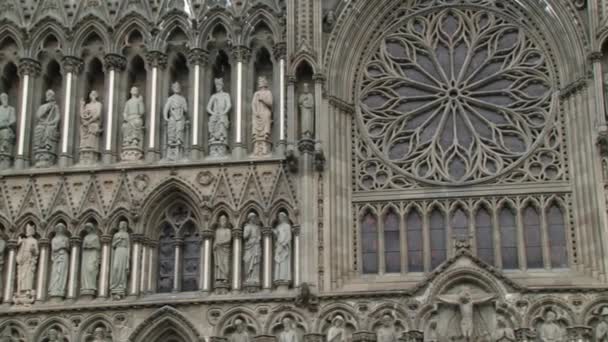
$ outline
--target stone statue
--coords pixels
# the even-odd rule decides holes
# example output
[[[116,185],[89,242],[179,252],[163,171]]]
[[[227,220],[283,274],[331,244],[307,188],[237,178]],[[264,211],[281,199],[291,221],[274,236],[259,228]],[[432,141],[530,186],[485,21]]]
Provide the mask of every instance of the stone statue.
[[[129,342],[129,338],[133,330],[133,329],[128,326],[126,320],[124,319],[117,319],[114,328],[115,337],[115,341],[113,342]]]
[[[51,276],[48,289],[50,297],[64,297],[66,289],[69,270],[70,243],[67,235],[66,234],[66,226],[62,223],[58,223],[55,228],[55,232],[56,234],[51,241],[51,261],[52,265],[51,270]]]
[[[308,83],[302,83],[302,92],[299,97],[298,101],[301,127],[301,136],[312,139],[314,136],[315,127],[314,126],[315,119],[314,104],[314,97],[312,93],[310,93]]]
[[[167,159],[174,161],[178,159],[185,144],[185,130],[187,122],[186,114],[188,110],[188,105],[186,99],[181,94],[181,85],[176,81],[172,86],[173,94],[168,99],[165,105],[163,113],[164,119],[167,124]]]
[[[98,92],[94,90],[89,93],[89,101],[88,103],[83,99],[80,104],[80,163],[89,164],[95,163],[98,159],[99,153],[99,141],[102,130],[101,126],[102,108],[102,104],[97,100],[98,96]]]
[[[87,222],[84,227],[87,234],[84,238],[82,243],[81,285],[81,295],[94,295],[97,290],[97,282],[99,273],[100,261],[100,254],[101,244],[94,224],[90,222]]]
[[[274,276],[275,280],[291,281],[291,277],[292,234],[292,228],[289,222],[288,215],[281,211],[278,215],[278,223],[274,230],[275,242],[274,259],[275,263],[274,268]]]
[[[26,301],[30,300],[33,302],[35,291],[34,282],[36,273],[39,251],[38,242],[34,236],[35,232],[35,226],[29,223],[26,227],[26,237],[24,238],[19,237],[18,242],[18,251],[16,256],[16,260],[18,271],[17,296]]]
[[[293,321],[290,317],[284,317],[282,320],[283,327],[283,331],[279,334],[278,341],[279,342],[299,342],[299,337],[297,332],[295,328],[295,325]]]
[[[50,342],[64,342],[63,335],[62,333],[54,328],[50,328],[47,334],[47,341]]]
[[[5,169],[9,167],[11,163],[13,152],[15,137],[15,132],[14,128],[16,121],[15,108],[9,105],[8,96],[5,92],[0,95],[0,169]]]
[[[496,328],[493,334],[492,335],[492,339],[494,342],[498,342],[502,341],[503,342],[512,341],[512,342],[516,341],[515,334],[512,328],[508,327],[505,321],[501,319],[497,319]]]
[[[244,253],[243,257],[244,261],[244,266],[245,282],[252,285],[259,284],[261,255],[261,228],[259,224],[259,220],[257,214],[252,212],[247,215],[247,221],[244,226],[243,231],[243,235]]]
[[[563,330],[561,326],[556,322],[557,314],[552,310],[550,309],[545,312],[544,319],[539,328],[539,337],[542,342],[561,342],[565,341],[565,335]]]
[[[111,340],[107,335],[107,333],[105,327],[99,326],[94,329],[91,342],[111,342]]]
[[[122,220],[119,224],[119,229],[114,235],[112,241],[112,249],[113,249],[110,286],[111,292],[115,299],[121,299],[126,295],[129,269],[130,255],[130,239],[128,231],[127,232],[128,225],[127,221]]]
[[[474,327],[473,312],[474,314],[474,306],[480,304],[484,303],[494,298],[493,294],[485,295],[473,296],[470,292],[468,288],[462,288],[458,294],[454,295],[445,295],[437,296],[438,300],[446,304],[458,306],[460,314],[460,326],[462,337],[466,340],[471,341],[473,337]]]
[[[60,111],[55,99],[55,92],[52,90],[47,90],[46,95],[46,103],[40,106],[36,113],[37,122],[34,131],[34,142],[33,147],[35,163],[35,167],[49,167],[55,163],[57,155],[57,146],[60,136],[58,128],[60,119]]]
[[[235,330],[232,334],[229,339],[229,342],[249,342],[251,341],[245,322],[241,319],[237,318],[234,322]]]
[[[346,331],[344,325],[344,318],[340,315],[336,315],[332,320],[331,326],[327,333],[327,342],[346,342]]]
[[[144,123],[145,107],[143,98],[139,93],[139,89],[136,87],[132,87],[130,92],[132,97],[126,102],[123,113],[122,136],[123,141],[121,157],[123,161],[136,161],[143,158]]]
[[[229,94],[223,90],[224,83],[222,78],[216,78],[215,83],[216,93],[211,96],[207,107],[207,111],[210,115],[209,120],[209,136],[210,156],[215,157],[224,157],[228,152],[228,131],[230,123],[228,114],[231,109],[231,99]]]
[[[603,306],[599,315],[600,317],[600,321],[597,325],[595,329],[595,336],[596,342],[608,342],[608,306]]]
[[[392,316],[388,314],[384,314],[382,317],[382,323],[381,327],[377,330],[377,342],[397,342],[398,338],[398,335],[394,324],[394,320]]]
[[[255,156],[265,156],[271,153],[271,129],[272,117],[273,97],[268,85],[268,80],[264,77],[258,77],[258,91],[254,92],[252,103],[252,110],[253,122],[252,126],[253,154]]]
[[[230,259],[232,239],[232,232],[228,225],[228,220],[225,215],[221,215],[215,232],[215,238],[213,244],[215,267],[215,276],[216,282],[226,282],[231,278],[229,277],[230,271]]]

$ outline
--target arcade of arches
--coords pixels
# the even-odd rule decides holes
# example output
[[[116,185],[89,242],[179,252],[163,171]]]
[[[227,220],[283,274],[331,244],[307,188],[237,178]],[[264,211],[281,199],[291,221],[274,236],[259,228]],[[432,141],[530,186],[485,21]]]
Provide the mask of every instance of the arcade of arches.
[[[0,342],[525,342],[608,341],[608,0],[364,0],[3,0],[0,7]]]

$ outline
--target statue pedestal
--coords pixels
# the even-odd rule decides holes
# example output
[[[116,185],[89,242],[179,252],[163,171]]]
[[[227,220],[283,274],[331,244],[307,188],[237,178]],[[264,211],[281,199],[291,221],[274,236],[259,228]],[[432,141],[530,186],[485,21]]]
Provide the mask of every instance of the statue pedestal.
[[[32,291],[27,291],[30,293],[15,294],[13,298],[13,303],[16,305],[23,305],[28,306],[32,305],[35,301],[35,290],[30,290]]]
[[[228,293],[230,289],[230,284],[225,280],[216,280],[215,285],[215,293],[222,295],[227,294],[229,294]]]
[[[246,282],[243,284],[243,288],[244,292],[248,293],[252,293],[259,292],[261,287],[259,282]]]
[[[0,170],[5,170],[10,168],[11,167],[12,157],[10,154],[4,152],[0,152]]]
[[[121,160],[124,162],[134,162],[141,161],[143,158],[143,151],[141,148],[137,147],[123,147],[121,154]]]
[[[291,283],[291,281],[287,280],[275,280],[273,283],[277,291],[283,292],[287,292]]]
[[[47,150],[36,150],[38,151],[34,151],[34,153],[35,167],[40,168],[44,168],[53,166],[55,164],[57,156],[56,154]]]
[[[96,291],[97,290],[87,289],[81,289],[80,294],[80,299],[84,300],[88,300],[91,301],[95,299]]]
[[[254,140],[253,145],[253,150],[252,155],[255,157],[265,157],[270,155],[271,154],[272,144],[269,140]]]
[[[64,297],[62,296],[53,295],[49,296],[49,302],[52,303],[60,303],[64,302]]]
[[[182,154],[181,151],[182,150],[181,145],[177,144],[167,145],[167,150],[165,160],[168,161],[177,161],[180,159]]]
[[[81,149],[79,152],[79,164],[84,165],[93,165],[97,163],[99,159],[99,154],[96,150],[90,149]]]
[[[228,145],[224,143],[213,142],[209,142],[209,157],[216,158],[224,158],[228,156]]]

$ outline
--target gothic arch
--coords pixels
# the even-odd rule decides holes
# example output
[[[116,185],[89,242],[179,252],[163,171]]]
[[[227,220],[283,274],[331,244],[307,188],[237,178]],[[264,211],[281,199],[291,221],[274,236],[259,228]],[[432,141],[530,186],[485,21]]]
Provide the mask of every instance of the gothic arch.
[[[281,320],[286,316],[291,316],[296,319],[301,326],[305,333],[310,332],[311,326],[309,325],[311,321],[304,313],[290,306],[282,306],[271,312],[271,313],[265,323],[263,332],[268,335],[274,335],[273,327],[280,323]]]
[[[237,228],[242,228],[246,222],[248,214],[251,212],[256,212],[261,225],[266,227],[268,224],[268,218],[266,212],[260,204],[252,200],[242,205],[240,209],[240,213],[237,222]]]
[[[447,269],[440,272],[429,284],[431,287],[431,294],[428,298],[433,298],[443,293],[453,286],[460,284],[473,284],[490,293],[494,293],[500,298],[504,298],[508,291],[503,284],[495,278],[488,274],[479,270],[458,267],[453,269]]]
[[[118,24],[114,36],[113,43],[111,47],[111,52],[121,54],[123,48],[127,45],[128,41],[127,41],[132,32],[136,30],[141,34],[143,38],[143,42],[145,46],[149,46],[151,37],[148,29],[149,25],[148,26],[147,20],[138,14],[132,14],[125,18],[124,21]]]
[[[71,219],[70,215],[62,211],[57,211],[51,215],[47,220],[47,229],[44,230],[44,234],[40,234],[45,238],[48,238],[50,233],[55,231],[55,225],[61,222],[65,224],[67,233],[73,235],[75,227],[73,224],[73,220]]]
[[[287,75],[296,75],[299,68],[305,65],[308,65],[314,74],[318,73],[319,67],[315,60],[314,56],[310,53],[306,51],[299,51],[295,56],[293,60],[290,64],[289,69]]]
[[[257,9],[248,16],[248,20],[249,24],[243,32],[242,36],[242,44],[247,46],[251,46],[252,41],[259,25],[265,25],[269,29],[272,34],[272,39],[273,43],[276,43],[282,41],[281,36],[281,30],[276,24],[277,21],[274,15],[270,13],[265,9],[261,8],[262,9]]]
[[[108,30],[104,22],[99,19],[95,17],[94,19],[90,19],[83,22],[82,26],[75,26],[79,28],[74,34],[73,42],[71,45],[70,54],[76,56],[80,53],[84,44],[90,36],[92,34],[96,34],[102,41],[105,52],[108,52],[110,49],[110,38],[108,35]]]
[[[172,12],[161,19],[160,24],[163,28],[162,30],[155,38],[152,45],[154,50],[165,51],[167,48],[169,38],[173,33],[175,29],[181,30],[187,37],[188,44],[190,48],[194,48],[197,41],[192,33],[191,24],[185,13],[178,11],[178,13]]]
[[[565,317],[568,322],[570,326],[577,322],[576,315],[573,311],[564,300],[554,295],[549,295],[535,300],[529,307],[525,315],[523,322],[524,327],[533,327],[534,319],[544,310],[551,307],[556,307],[564,311],[569,316]]]
[[[2,25],[0,28],[0,42],[4,42],[7,39],[11,39],[16,45],[18,49],[19,53],[19,57],[25,57],[26,53],[21,33],[17,30],[15,26],[9,25]],[[19,61],[14,61],[17,62]]]
[[[291,222],[295,225],[299,224],[299,214],[296,209],[295,209],[286,201],[282,199],[274,202],[271,207],[269,214],[268,223],[271,224],[277,220],[278,213],[282,212],[286,212]]]
[[[185,341],[204,342],[204,339],[194,325],[178,310],[170,306],[164,306],[147,318],[134,330],[128,341],[139,342],[157,341],[155,338],[160,336],[168,331],[172,331],[181,336]]]
[[[79,326],[79,331],[77,335],[77,341],[84,341],[91,329],[93,329],[97,326],[102,325],[106,328],[106,333],[113,336],[114,331],[112,330],[113,326],[111,319],[104,314],[94,314],[82,322]]]
[[[89,209],[83,213],[78,217],[77,222],[77,230],[81,230],[84,225],[85,224],[90,221],[94,221],[97,225],[98,230],[100,231],[102,230],[104,225],[104,221],[101,215],[96,211],[92,209]]]
[[[215,205],[210,217],[211,219],[209,226],[213,231],[215,229],[214,225],[218,222],[220,215],[224,214],[227,216],[229,224],[232,226],[236,225],[238,221],[236,220],[238,219],[235,212],[231,208],[228,204],[222,202]]]
[[[319,315],[319,318],[315,324],[313,332],[318,333],[324,333],[323,328],[338,314],[342,315],[345,321],[345,325],[349,324],[353,325],[355,330],[359,331],[360,324],[358,316],[355,311],[352,307],[346,304],[341,303],[329,304]]]
[[[9,319],[0,323],[0,332],[4,331],[9,325],[13,330],[17,330],[17,331],[25,340],[23,341],[29,341],[29,335],[28,330],[24,324],[19,321],[15,319]]]
[[[37,59],[37,55],[39,51],[43,49],[43,45],[45,40],[52,34],[57,40],[60,47],[68,47],[66,36],[62,26],[52,18],[48,18],[40,26],[35,29],[31,36],[31,43],[27,52],[27,56],[34,59]]]
[[[10,220],[5,217],[3,213],[0,213],[0,233],[3,238],[15,239],[17,237],[16,234],[18,234],[18,230],[16,230],[14,226],[11,224]]]
[[[124,219],[128,222],[129,230],[132,231],[134,230],[134,227],[137,221],[135,219],[127,209],[121,207],[115,210],[105,219],[106,225],[101,228],[103,234],[112,234],[112,232],[118,230],[118,222]]]
[[[72,340],[71,331],[68,327],[70,326],[70,322],[64,319],[56,317],[53,317],[46,320],[39,326],[34,335],[34,341],[39,342],[43,342],[42,341],[49,329],[54,328],[58,330],[60,329],[66,338],[71,342]]]
[[[388,302],[380,305],[374,310],[369,314],[370,320],[367,327],[361,327],[369,331],[373,331],[374,327],[378,325],[384,314],[389,314],[395,319],[401,321],[406,331],[413,329],[413,326],[411,320],[401,305],[395,302]]]
[[[36,233],[40,235],[42,231],[46,229],[47,225],[46,222],[32,213],[29,212],[19,217],[15,222],[15,226],[17,227],[16,235],[18,236],[25,232],[25,228],[28,223],[33,223],[36,227]]]
[[[598,311],[604,307],[608,307],[608,295],[601,295],[601,296],[592,301],[582,308],[580,312],[580,324],[589,326],[595,315],[599,313]]]
[[[226,32],[228,41],[234,42],[233,41],[235,35],[231,28],[233,28],[232,19],[226,15],[223,11],[218,11],[211,14],[199,31],[200,33],[198,39],[197,45],[205,49],[209,49],[208,43],[212,34],[218,26],[221,26],[224,30]]]
[[[216,336],[226,336],[226,334],[231,328],[234,320],[238,318],[244,319],[249,329],[253,329],[256,334],[261,334],[262,328],[256,318],[257,314],[249,309],[241,307],[237,307],[227,311],[218,323],[215,328],[215,332]]]

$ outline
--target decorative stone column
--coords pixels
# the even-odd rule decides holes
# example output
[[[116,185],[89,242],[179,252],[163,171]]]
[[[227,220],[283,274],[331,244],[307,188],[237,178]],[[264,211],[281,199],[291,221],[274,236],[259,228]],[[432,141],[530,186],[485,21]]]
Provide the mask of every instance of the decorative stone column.
[[[324,334],[314,333],[303,334],[303,341],[306,342],[324,342]]]
[[[172,292],[176,293],[181,291],[182,267],[181,263],[182,261],[182,256],[184,241],[180,238],[174,240],[175,257],[174,260],[174,279]]]
[[[301,280],[300,274],[301,274],[300,250],[300,232],[301,230],[299,225],[295,225],[292,227],[293,241],[293,287],[299,287]]]
[[[147,265],[148,263],[148,270],[146,279],[147,283],[147,293],[153,293],[155,290],[155,282],[154,271],[156,263],[156,257],[157,253],[156,252],[158,245],[158,241],[148,240],[148,252],[147,256],[148,260]]]
[[[520,328],[515,330],[516,340],[519,342],[531,342],[536,340],[536,335],[532,329],[528,328]]]
[[[399,339],[400,342],[423,342],[424,338],[424,334],[422,331],[416,330],[409,330],[411,331],[404,332],[400,338]]]
[[[45,238],[38,241],[39,245],[39,258],[37,266],[36,293],[36,302],[42,302],[46,300],[47,296],[47,282],[49,262],[49,253],[50,241]]]
[[[286,52],[287,48],[285,42],[278,42],[273,48],[274,59],[277,61],[275,68],[275,73],[278,77],[278,107],[279,120],[278,124],[279,130],[279,142],[277,148],[278,155],[283,155],[285,151],[287,138],[287,134],[286,130],[288,125],[295,126],[295,124],[292,113],[288,124],[286,113]]]
[[[68,285],[66,299],[75,299],[77,296],[77,292],[79,280],[79,270],[80,250],[82,242],[81,238],[77,237],[71,237],[70,240],[71,249],[68,280]]]
[[[16,261],[15,263],[17,245],[17,241],[13,240],[8,240],[7,245],[8,253],[7,260],[5,263],[6,270],[3,289],[4,289],[3,298],[3,303],[11,303],[13,297],[14,291],[14,287],[16,275]]]
[[[272,280],[273,250],[272,246],[273,232],[272,227],[264,227],[261,232],[263,237],[263,256],[262,279],[262,288],[266,291],[270,291],[272,287]]]
[[[376,339],[376,335],[374,332],[366,331],[358,331],[352,334],[352,341],[355,342],[376,342],[377,338]]]
[[[201,291],[207,293],[211,292],[211,287],[213,274],[212,269],[213,269],[212,258],[212,243],[214,236],[214,231],[207,229],[202,231],[202,245],[203,255],[201,259],[202,261],[201,273],[200,277]]]
[[[240,159],[245,157],[247,151],[244,127],[247,127],[245,114],[246,112],[244,108],[247,104],[247,94],[244,93],[247,89],[246,85],[249,81],[247,75],[249,75],[248,69],[248,65],[251,55],[251,51],[248,47],[241,45],[233,46],[232,53],[232,70],[236,70],[236,72],[233,71],[232,80],[232,94],[236,94],[235,99],[236,104],[235,108],[234,127],[234,140],[233,157]],[[236,63],[236,69],[234,66]]]
[[[593,334],[593,329],[588,326],[574,326],[566,328],[567,336],[567,341],[572,342],[588,342],[592,340]]]
[[[17,142],[15,158],[15,168],[19,170],[29,167],[32,133],[31,125],[34,109],[33,92],[34,94],[36,80],[40,74],[41,68],[40,63],[35,60],[27,58],[22,58],[19,63],[19,74],[21,78],[21,89],[18,109],[17,134]]]
[[[98,280],[98,298],[107,298],[109,294],[109,286],[110,264],[110,252],[112,237],[111,235],[103,235],[100,237],[101,245],[101,259],[100,272]]]
[[[144,238],[142,242],[141,251],[141,268],[139,284],[141,294],[147,293],[147,287],[148,283],[147,279],[147,275],[149,271],[148,263],[149,261],[148,256],[149,250],[148,239]]]
[[[207,127],[207,125],[201,125],[201,117],[205,117],[200,113],[205,111],[205,105],[201,96],[204,92],[204,86],[201,85],[201,81],[206,79],[205,67],[208,62],[208,52],[199,48],[193,48],[188,55],[188,62],[193,67],[194,73],[193,77],[191,77],[191,89],[193,89],[191,99],[191,104],[190,108],[192,108],[191,116],[192,128],[191,159],[196,160],[200,158],[204,155],[204,144],[202,137],[201,127]]]
[[[242,242],[243,230],[239,228],[235,228],[232,232],[233,242],[232,254],[233,258],[232,273],[232,289],[238,292],[241,288],[242,266]]]
[[[127,63],[125,56],[114,54],[109,54],[104,57],[104,65],[106,72],[106,77],[107,91],[105,107],[106,111],[104,137],[102,151],[102,163],[109,164],[116,162],[117,149],[116,145],[120,142],[117,141],[118,133],[122,117],[120,114],[116,115],[114,114],[121,113],[115,97],[115,92],[117,80],[116,74],[125,70]]]
[[[139,284],[141,268],[141,248],[144,237],[139,234],[132,234],[131,260],[129,286],[129,296],[134,297],[139,296]]]
[[[162,113],[160,113],[162,92],[159,86],[159,72],[165,69],[167,62],[167,56],[160,51],[150,51],[146,57],[148,66],[151,71],[151,75],[149,98],[150,107],[149,110],[149,115],[145,122],[145,125],[147,129],[147,137],[145,146],[147,147],[146,157],[146,161],[150,162],[158,160],[161,154],[160,149],[160,125]]]
[[[286,119],[288,123],[285,128],[286,130],[286,136],[285,140],[288,140],[293,142],[298,140],[297,132],[298,124],[296,117],[297,117],[298,108],[297,99],[296,88],[297,78],[293,75],[286,76],[287,88],[287,103],[288,109],[287,113],[288,117]]]
[[[275,342],[277,341],[277,337],[272,335],[258,335],[253,338],[253,341],[256,342]]]
[[[59,167],[65,167],[71,165],[74,158],[73,154],[74,146],[74,128],[76,120],[72,115],[74,111],[76,101],[72,102],[74,97],[73,90],[75,84],[77,88],[78,86],[77,78],[81,71],[83,66],[82,60],[73,56],[65,56],[62,61],[63,70],[65,78],[63,103],[61,103],[60,109],[63,109],[63,114],[61,120],[61,144],[59,150]]]

